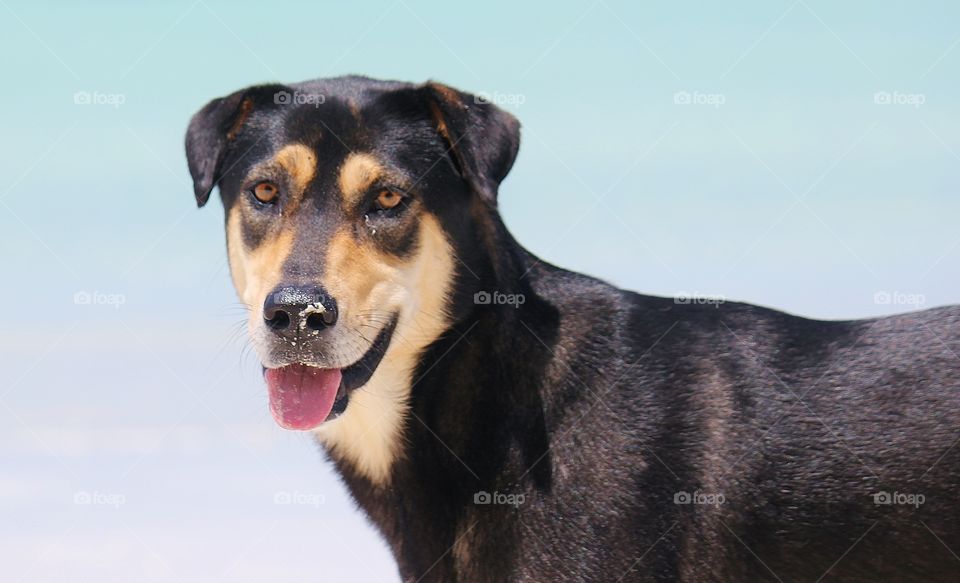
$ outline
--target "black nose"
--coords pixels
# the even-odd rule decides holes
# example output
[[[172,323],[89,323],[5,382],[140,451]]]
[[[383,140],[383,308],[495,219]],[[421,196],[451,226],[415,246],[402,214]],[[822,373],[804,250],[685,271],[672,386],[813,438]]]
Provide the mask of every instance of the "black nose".
[[[277,288],[267,296],[263,309],[263,315],[266,325],[278,334],[285,337],[295,337],[300,330],[308,330],[319,331],[334,325],[338,314],[335,300],[321,288],[314,286],[299,287],[293,286],[282,286]]]

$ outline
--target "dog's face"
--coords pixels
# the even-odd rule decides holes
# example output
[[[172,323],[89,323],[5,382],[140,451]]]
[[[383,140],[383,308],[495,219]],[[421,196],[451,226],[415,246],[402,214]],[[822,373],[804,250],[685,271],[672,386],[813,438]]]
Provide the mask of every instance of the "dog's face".
[[[218,184],[225,209],[229,261],[236,291],[249,309],[249,334],[265,368],[274,416],[286,428],[311,429],[349,410],[350,393],[380,379],[382,384],[407,385],[418,354],[445,331],[460,308],[454,304],[461,257],[480,243],[478,217],[493,210],[497,187],[515,159],[519,139],[517,121],[495,107],[439,84],[416,86],[357,78],[343,78],[296,85],[253,87],[213,101],[194,116],[187,134],[187,154],[198,203],[202,206]],[[393,387],[392,401],[383,407],[402,406],[406,394]]]

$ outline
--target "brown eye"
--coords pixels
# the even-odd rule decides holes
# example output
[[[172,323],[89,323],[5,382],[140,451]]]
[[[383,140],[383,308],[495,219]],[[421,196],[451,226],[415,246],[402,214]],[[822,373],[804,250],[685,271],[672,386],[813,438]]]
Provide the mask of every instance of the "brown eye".
[[[377,208],[381,210],[388,210],[394,208],[400,204],[403,198],[399,193],[391,190],[383,190],[378,195],[375,202]]]
[[[253,187],[253,191],[254,198],[263,203],[271,203],[275,201],[279,194],[279,190],[275,184],[268,182],[262,182]]]

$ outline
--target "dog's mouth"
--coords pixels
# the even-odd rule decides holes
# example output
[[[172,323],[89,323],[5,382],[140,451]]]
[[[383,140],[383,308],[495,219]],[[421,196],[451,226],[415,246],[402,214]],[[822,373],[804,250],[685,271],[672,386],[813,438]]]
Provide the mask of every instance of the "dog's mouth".
[[[343,368],[322,368],[303,363],[293,363],[275,368],[264,368],[264,374],[268,387],[271,413],[277,423],[285,429],[298,430],[309,430],[337,417],[345,411],[351,392],[367,383],[379,365],[390,344],[397,320],[395,315],[380,332],[365,354],[353,364]]]

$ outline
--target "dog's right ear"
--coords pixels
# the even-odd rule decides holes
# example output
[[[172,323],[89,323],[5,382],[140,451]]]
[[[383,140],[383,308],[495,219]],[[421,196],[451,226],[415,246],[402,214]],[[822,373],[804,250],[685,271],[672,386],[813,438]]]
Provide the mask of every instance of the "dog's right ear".
[[[248,94],[249,90],[245,89],[225,97],[212,100],[192,117],[186,134],[185,143],[188,166],[193,181],[195,197],[198,207],[203,207],[220,178],[219,174],[230,141],[234,139],[253,110],[254,101]]]
[[[244,128],[249,117],[254,111],[278,107],[284,97],[289,98],[290,88],[279,84],[269,84],[250,87],[236,92],[228,96],[212,100],[192,117],[187,132],[185,140],[186,152],[190,174],[193,180],[196,200],[200,208],[206,203],[210,194],[221,178],[221,168],[232,142]]]

